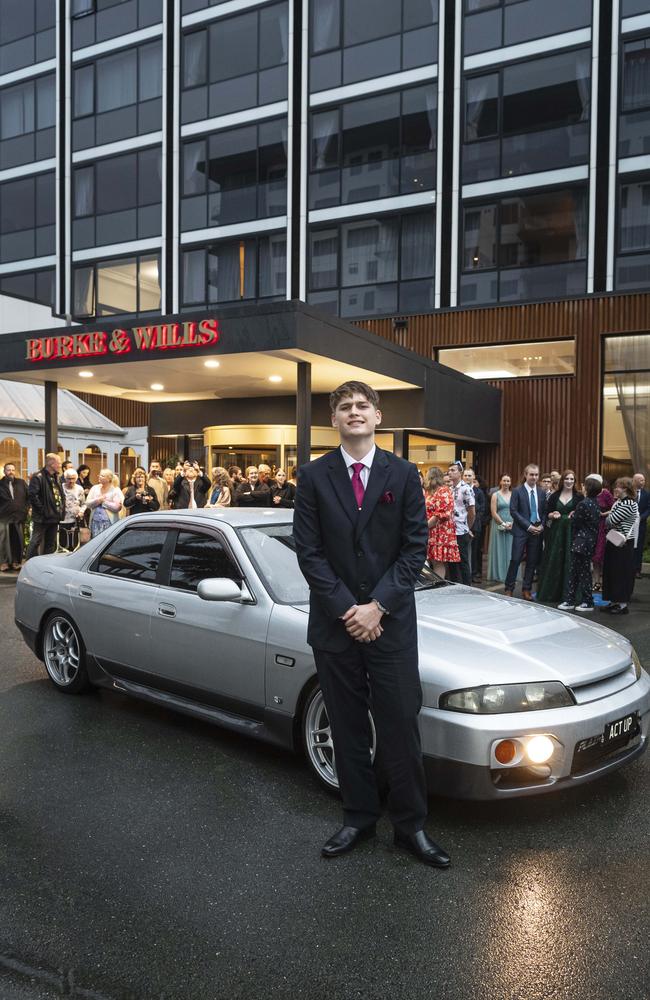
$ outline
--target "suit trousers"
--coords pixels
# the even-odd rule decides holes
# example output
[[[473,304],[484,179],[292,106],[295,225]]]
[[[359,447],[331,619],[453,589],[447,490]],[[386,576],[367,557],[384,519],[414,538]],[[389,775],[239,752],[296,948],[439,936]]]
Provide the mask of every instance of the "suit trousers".
[[[522,586],[522,590],[531,591],[535,571],[540,561],[543,549],[543,532],[536,536],[528,532],[526,536],[516,535],[513,540],[511,559],[506,577],[505,590],[514,590],[519,567],[525,555],[526,565]]]
[[[46,555],[56,552],[59,523],[52,523],[34,522],[33,525],[32,535],[25,556],[26,561],[35,555],[42,554]]]
[[[481,578],[483,566],[483,526],[477,531],[473,529],[473,536],[471,544],[471,568],[472,578]]]
[[[332,730],[345,824],[359,828],[370,826],[380,817],[382,811],[376,772],[370,756],[370,729],[368,712],[371,708],[377,735],[377,769],[388,785],[388,815],[395,828],[405,833],[413,833],[423,828],[427,812],[427,795],[417,718],[422,704],[422,693],[419,675],[417,647],[384,652],[378,644],[354,642],[342,654],[314,649],[315,662]]]

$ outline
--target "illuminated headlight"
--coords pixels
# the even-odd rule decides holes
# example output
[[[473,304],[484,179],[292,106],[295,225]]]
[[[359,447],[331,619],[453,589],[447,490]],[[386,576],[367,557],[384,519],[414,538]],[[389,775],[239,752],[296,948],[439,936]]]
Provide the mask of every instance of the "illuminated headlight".
[[[631,654],[632,662],[634,666],[635,670],[636,680],[640,679],[642,670],[642,666],[638,655],[633,646],[631,649]]]
[[[544,710],[571,706],[575,704],[573,697],[564,685],[556,680],[524,684],[511,684],[495,686],[483,686],[444,693],[439,699],[439,708],[447,710],[475,714],[502,714]]]

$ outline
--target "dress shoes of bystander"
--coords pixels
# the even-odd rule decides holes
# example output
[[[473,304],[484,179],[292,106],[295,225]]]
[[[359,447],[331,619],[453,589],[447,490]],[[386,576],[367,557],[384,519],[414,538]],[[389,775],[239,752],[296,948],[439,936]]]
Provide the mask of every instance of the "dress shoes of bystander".
[[[395,829],[394,838],[394,845],[410,852],[420,861],[425,864],[441,868],[449,866],[450,858],[442,848],[430,839],[427,833],[423,829],[412,834],[406,834]]]
[[[376,834],[376,826],[373,824],[364,828],[359,828],[351,826],[343,826],[324,844],[321,850],[321,856],[328,858],[335,857],[352,850],[359,843],[364,840],[373,838]]]

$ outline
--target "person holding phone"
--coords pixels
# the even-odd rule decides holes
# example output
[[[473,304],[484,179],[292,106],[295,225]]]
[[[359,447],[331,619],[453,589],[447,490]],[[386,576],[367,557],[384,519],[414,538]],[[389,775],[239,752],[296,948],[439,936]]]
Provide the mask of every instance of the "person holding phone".
[[[160,509],[160,504],[155,489],[147,483],[147,476],[144,468],[139,468],[134,471],[124,497],[124,507],[128,515],[150,511],[156,511]]]

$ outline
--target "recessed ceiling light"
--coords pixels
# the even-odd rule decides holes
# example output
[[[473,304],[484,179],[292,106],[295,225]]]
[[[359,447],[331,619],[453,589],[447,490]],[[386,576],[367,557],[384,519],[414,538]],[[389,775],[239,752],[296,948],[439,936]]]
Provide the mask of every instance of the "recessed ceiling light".
[[[79,372],[79,377],[86,378],[90,378],[94,377],[94,373],[90,371],[85,370]]]
[[[271,375],[268,380],[274,383],[278,383],[282,381],[282,376],[276,375]]]
[[[207,368],[217,368],[220,366],[220,362],[217,360],[211,359],[204,362],[204,366]]]
[[[156,391],[160,391],[164,390],[164,385],[159,383],[152,383],[150,387],[151,390]]]

